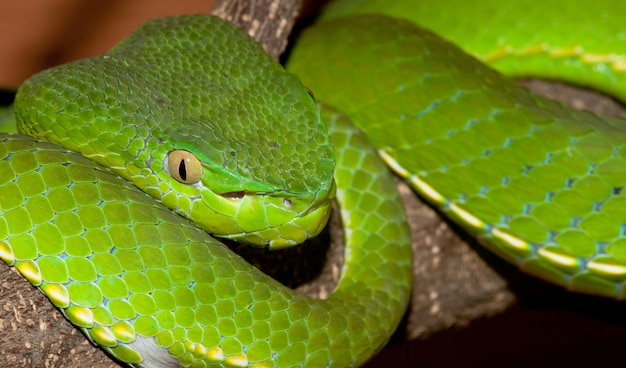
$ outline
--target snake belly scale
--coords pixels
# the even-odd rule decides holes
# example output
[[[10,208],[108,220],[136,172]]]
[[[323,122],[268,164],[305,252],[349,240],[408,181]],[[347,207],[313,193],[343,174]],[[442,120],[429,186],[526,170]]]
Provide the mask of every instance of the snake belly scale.
[[[423,2],[339,1],[298,41],[288,63],[289,74],[270,60],[254,42],[227,22],[201,15],[166,18],[150,21],[104,55],[57,67],[33,76],[19,90],[14,108],[20,135],[0,135],[0,259],[15,267],[93,341],[123,363],[136,366],[316,367],[361,365],[385,345],[408,304],[412,278],[408,228],[394,184],[376,153],[411,184],[419,194],[474,235],[492,251],[531,274],[577,291],[622,298],[626,292],[626,196],[626,129],[622,120],[577,111],[529,92],[475,59],[480,56],[505,72],[557,76],[619,94],[621,60],[619,26],[608,14],[618,14],[619,1],[593,1],[606,27],[598,32],[614,33],[615,53],[593,49],[591,38],[573,37],[562,43],[525,42],[513,28],[493,41],[472,35],[447,9],[464,6],[462,2]],[[313,300],[289,290],[246,263],[205,232],[271,248],[289,247],[321,232],[335,197],[339,199],[346,237],[346,261],[339,284],[327,300]],[[513,14],[527,3],[513,0],[503,4],[486,1],[464,14],[476,14],[472,24],[486,23],[496,13]],[[461,45],[474,56],[403,18],[407,16]],[[545,1],[544,8],[569,9],[562,0]],[[348,120],[357,125],[377,148],[373,150]],[[318,105],[304,86],[308,86],[323,105]],[[581,26],[574,10],[565,12]],[[551,36],[561,27],[544,27]],[[529,59],[528,70],[516,60]],[[353,13],[388,12],[388,16]],[[529,19],[517,25],[538,25]]]

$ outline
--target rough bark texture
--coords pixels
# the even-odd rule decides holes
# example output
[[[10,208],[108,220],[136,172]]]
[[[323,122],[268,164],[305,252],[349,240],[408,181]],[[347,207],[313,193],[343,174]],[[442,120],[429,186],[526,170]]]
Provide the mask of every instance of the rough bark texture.
[[[240,0],[233,0],[229,1],[217,1],[211,13],[236,24],[254,38],[262,44],[267,53],[277,60],[287,46],[287,38],[290,33],[303,0],[262,0],[258,1]]]
[[[100,350],[91,345],[81,332],[72,326],[48,300],[44,295],[30,285],[16,270],[0,263],[0,272],[2,279],[0,286],[0,367],[87,367],[110,368],[119,366]]]

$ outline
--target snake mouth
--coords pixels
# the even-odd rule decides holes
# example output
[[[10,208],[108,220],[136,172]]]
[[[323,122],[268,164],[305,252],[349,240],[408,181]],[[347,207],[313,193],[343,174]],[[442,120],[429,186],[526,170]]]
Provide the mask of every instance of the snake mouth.
[[[257,192],[239,189],[218,193],[202,180],[191,184],[184,184],[172,179],[165,170],[161,175],[173,187],[168,193],[159,197],[163,204],[192,221],[201,228],[216,237],[225,238],[259,247],[277,249],[297,245],[319,234],[325,226],[330,216],[332,200],[335,198],[336,186],[332,179],[322,188],[315,191],[295,194],[283,190],[271,192]],[[159,188],[147,191],[160,193]]]
[[[276,249],[297,245],[319,234],[325,226],[330,215],[332,202],[335,196],[336,187],[333,181],[329,187],[307,195],[297,195],[286,193],[255,193],[244,191],[235,191],[217,194],[207,190],[202,191],[201,199],[192,203],[189,215],[200,227],[217,237],[225,238],[255,246]]]
[[[248,231],[243,231],[239,233],[215,235],[220,237],[250,244],[254,246],[263,247],[273,250],[291,247],[302,243],[308,239],[315,237],[323,230],[327,223],[331,212],[331,203],[310,208],[306,213],[274,226]]]
[[[247,193],[244,191],[236,191],[234,192],[229,192],[221,194],[222,197],[229,200],[239,200],[243,198]],[[293,204],[292,200],[289,200],[291,199],[284,197],[286,198],[282,198],[283,203],[286,208],[291,208]]]
[[[246,192],[244,191],[232,191],[234,192],[229,192],[221,194],[221,196],[227,199],[232,200],[239,200],[243,198],[246,194]]]

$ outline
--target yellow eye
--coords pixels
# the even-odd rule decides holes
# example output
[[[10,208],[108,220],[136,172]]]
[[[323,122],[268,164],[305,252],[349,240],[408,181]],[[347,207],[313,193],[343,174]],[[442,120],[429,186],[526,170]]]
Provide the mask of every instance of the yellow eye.
[[[202,175],[202,167],[201,163],[195,155],[185,150],[176,150],[169,152],[167,159],[168,170],[171,176],[178,181],[185,184],[193,184],[199,181]]]

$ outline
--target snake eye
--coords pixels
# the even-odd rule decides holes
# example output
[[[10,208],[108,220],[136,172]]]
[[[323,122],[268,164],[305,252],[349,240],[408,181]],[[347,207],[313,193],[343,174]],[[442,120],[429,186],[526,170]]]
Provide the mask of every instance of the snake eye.
[[[199,181],[202,175],[202,167],[201,163],[195,155],[185,150],[174,150],[169,153],[167,159],[167,168],[170,175],[178,181],[184,184],[193,184]]]

